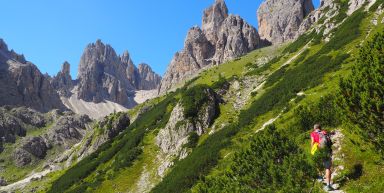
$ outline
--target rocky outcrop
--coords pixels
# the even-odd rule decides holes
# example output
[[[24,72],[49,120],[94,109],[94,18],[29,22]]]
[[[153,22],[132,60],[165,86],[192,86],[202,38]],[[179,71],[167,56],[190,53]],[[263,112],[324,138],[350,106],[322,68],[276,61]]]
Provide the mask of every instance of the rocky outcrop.
[[[74,85],[73,82],[72,78],[70,74],[70,65],[68,62],[64,62],[62,66],[61,70],[57,75],[53,77],[51,81],[53,88],[55,88],[58,92],[60,96],[69,97],[70,97],[71,93],[70,91],[71,91]]]
[[[103,131],[101,135],[96,138],[96,142],[94,142],[93,147],[95,150],[101,145],[118,135],[118,134],[126,129],[127,129],[130,124],[130,120],[127,114],[121,112],[110,116],[115,116],[117,118],[113,119],[110,117],[106,117],[101,121],[99,123],[99,128]]]
[[[77,115],[73,113],[69,112],[67,112],[62,116],[61,116],[44,137],[48,140],[49,144],[62,146],[66,149],[68,149],[81,140],[85,134],[87,126],[91,121],[91,120],[88,116],[84,115]]]
[[[119,112],[106,117],[98,123],[97,127],[98,131],[94,132],[92,136],[88,137],[84,144],[79,151],[78,156],[79,157],[83,157],[88,155],[97,150],[101,145],[115,137],[121,132],[128,128],[130,124],[130,118],[129,118],[127,113]]]
[[[142,77],[139,71],[133,63],[128,52],[126,51],[120,56],[117,55],[115,51],[110,45],[106,45],[101,42],[101,40],[97,40],[96,43],[89,44],[85,49],[80,62],[78,76],[79,83],[78,86],[78,98],[87,101],[92,101],[98,103],[104,100],[107,100],[118,103],[126,107],[132,107],[137,104],[133,101],[134,91],[137,89],[150,86],[157,87],[156,83],[157,79],[153,79],[154,82],[150,79],[143,78],[145,81],[141,81]],[[144,82],[144,86],[140,85],[141,82]]]
[[[218,112],[218,103],[219,99],[217,95],[212,90],[208,89],[203,92],[208,96],[208,100],[199,108],[198,117],[189,118],[185,117],[184,108],[181,103],[177,104],[172,111],[168,123],[164,128],[160,130],[156,138],[156,142],[163,152],[172,155],[178,155],[183,148],[184,144],[188,143],[188,137],[191,132],[196,132],[199,136],[206,132],[206,130],[213,122],[217,116]]]
[[[7,185],[7,181],[2,177],[0,177],[0,186],[6,186]]]
[[[31,163],[32,159],[32,155],[28,152],[25,150],[21,148],[17,148],[13,153],[13,160],[14,162],[17,167],[22,167],[30,163]]]
[[[65,109],[64,105],[61,102],[59,96],[50,83],[50,78],[42,74],[35,65],[25,60],[24,56],[16,53],[13,50],[9,51],[7,46],[4,41],[0,38],[0,106],[6,105],[19,106],[27,106],[43,112],[47,112],[53,109]]]
[[[26,150],[29,153],[41,159],[42,159],[46,156],[48,148],[49,147],[44,138],[40,137],[30,137],[32,138],[27,138],[22,146],[22,149]]]
[[[142,90],[150,90],[157,89],[157,88],[161,81],[161,76],[155,73],[149,65],[144,63],[142,63],[138,65],[138,69],[140,80],[139,78],[139,83],[137,87],[137,89]]]
[[[16,140],[16,136],[22,137],[26,135],[26,130],[22,125],[20,121],[14,116],[8,113],[4,108],[0,108],[0,141],[1,141],[5,143],[14,143]]]
[[[287,41],[292,40],[296,37],[300,25],[304,19],[309,13],[315,9],[311,0],[288,0],[284,1],[278,0],[265,0],[260,6],[257,12],[260,38],[267,40],[273,44],[279,44]]]
[[[15,117],[21,112],[28,112],[28,109],[19,108],[18,110],[13,109],[8,113],[0,113],[0,115],[7,115],[14,118],[13,122],[17,123],[24,133],[23,134],[20,143],[14,151],[13,154],[13,160],[16,166],[21,167],[31,163],[34,160],[40,160],[45,159],[49,149],[54,147],[58,148],[61,147],[65,149],[69,149],[82,140],[86,133],[87,125],[92,121],[86,116],[75,115],[73,112],[61,112],[53,111],[44,115],[46,117],[43,122],[39,118],[42,114],[37,112],[33,114],[32,110],[24,115],[24,117]],[[55,121],[55,123],[47,129],[47,131],[38,136],[30,137],[25,137],[29,130],[36,129],[41,129],[49,121]],[[27,120],[29,116],[32,120]],[[8,133],[13,130],[8,129]],[[25,126],[30,129],[24,129]],[[12,135],[14,139],[16,134]],[[4,128],[0,128],[1,132]],[[9,117],[8,120],[12,120]]]
[[[168,67],[159,87],[159,92],[163,93],[174,85],[192,76],[197,73],[202,69],[208,66],[220,64],[245,54],[261,46],[259,36],[256,29],[243,20],[240,16],[230,15],[229,16],[227,6],[223,0],[216,0],[214,4],[204,11],[201,30],[199,27],[192,27],[188,33],[185,41],[183,50],[177,52]]]
[[[44,115],[32,109],[23,107],[14,108],[8,107],[0,107],[0,142],[9,143],[14,143],[17,137],[25,137],[28,129],[46,127],[47,121]]]

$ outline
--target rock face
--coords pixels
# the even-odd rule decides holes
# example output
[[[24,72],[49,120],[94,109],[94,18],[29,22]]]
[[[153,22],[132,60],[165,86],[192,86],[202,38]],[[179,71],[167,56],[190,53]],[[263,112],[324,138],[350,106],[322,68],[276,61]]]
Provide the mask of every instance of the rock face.
[[[159,88],[159,92],[162,93],[169,89],[175,84],[192,76],[205,67],[222,63],[245,54],[261,46],[259,36],[256,29],[244,21],[241,17],[228,14],[227,6],[223,0],[216,0],[214,4],[204,11],[201,30],[199,27],[192,27],[188,33],[184,43],[184,47],[181,51],[176,53],[167,69]]]
[[[146,79],[149,77],[144,77],[143,81],[140,73],[133,63],[128,52],[124,52],[122,56],[118,56],[112,47],[104,44],[98,39],[95,43],[89,44],[85,49],[80,62],[78,76],[78,98],[87,101],[100,102],[104,100],[109,100],[120,104],[126,107],[132,107],[136,104],[133,100],[134,90],[146,87],[157,87],[158,79]],[[143,72],[144,75],[148,75],[148,73]],[[144,82],[144,86],[139,83]]]
[[[32,109],[24,108],[26,107],[21,107],[10,109],[10,107],[0,107],[0,143],[4,142],[5,143],[14,143],[17,137],[24,137],[27,132],[25,125],[29,125],[31,127],[43,127],[47,124],[43,114],[42,114]]]
[[[138,65],[138,70],[140,79],[138,86],[137,84],[137,89],[142,90],[150,90],[157,89],[157,88],[161,81],[161,76],[160,76],[154,72],[153,71],[151,67],[148,64],[142,63]]]
[[[295,38],[298,31],[299,27],[303,20],[310,12],[314,10],[312,0],[288,0],[284,1],[278,0],[265,0],[260,6],[257,12],[260,38],[267,40],[273,44],[279,44],[291,40]]]
[[[1,38],[0,40],[0,105],[25,106],[33,108],[40,111],[46,112],[52,109],[65,109],[64,105],[61,102],[59,96],[50,83],[50,78],[41,73],[34,64],[26,61],[23,55],[16,54],[13,50],[9,51],[7,46]]]
[[[191,132],[195,132],[199,135],[202,135],[206,130],[214,121],[218,112],[218,102],[219,100],[217,96],[213,91],[208,89],[204,91],[208,98],[204,105],[200,108],[198,113],[198,117],[191,119],[186,118],[184,114],[184,107],[179,103],[176,105],[171,113],[170,118],[165,128],[161,129],[158,134],[156,138],[156,142],[163,152],[169,154],[174,155],[178,155],[181,151],[184,144],[188,143],[188,137]]]
[[[17,148],[13,153],[13,159],[16,166],[21,167],[22,167],[30,163],[31,163],[32,159],[32,155],[28,152],[25,150],[21,148]]]
[[[70,112],[66,112],[63,117],[62,115],[48,132],[45,136],[44,136],[51,145],[58,145],[62,146],[66,149],[68,149],[81,140],[85,134],[86,130],[86,126],[91,122],[91,120],[88,116],[84,115],[74,115],[76,114]]]
[[[21,136],[21,141],[13,153],[13,160],[16,166],[22,167],[31,163],[34,159],[36,160],[45,159],[49,149],[53,147],[61,147],[65,149],[71,148],[83,138],[86,132],[87,126],[91,121],[86,115],[76,115],[71,112],[61,112],[53,111],[44,115],[44,116],[40,113],[31,111],[27,117],[16,117],[21,112],[26,112],[29,110],[22,107],[17,109],[17,113],[15,113],[15,109],[13,109],[8,113],[4,113],[4,115],[13,115],[14,120],[12,121],[18,124],[23,132]],[[23,128],[27,124],[29,129],[38,129],[46,126],[46,122],[57,121],[51,126],[49,126],[48,131],[38,136],[30,137],[25,137],[25,134],[28,133],[28,129]],[[38,117],[47,117],[41,122]],[[7,131],[2,129],[7,129],[0,127],[0,131]],[[12,131],[8,128],[8,133]],[[35,126],[31,124],[29,123],[35,123]],[[44,125],[41,124],[44,122]]]
[[[113,120],[107,117],[106,117],[101,121],[99,123],[99,127],[103,130],[102,134],[98,137],[97,137],[96,141],[93,145],[93,149],[97,149],[98,147],[116,136],[121,132],[125,130],[130,124],[130,120],[127,114],[125,113],[118,113],[115,115],[113,115],[117,118]]]
[[[54,89],[55,88],[58,92],[60,96],[63,96],[68,97],[72,94],[70,92],[74,86],[72,78],[70,74],[70,65],[68,62],[64,62],[61,70],[56,76],[52,78],[51,82]]]
[[[48,146],[45,139],[41,137],[33,137],[25,140],[24,144],[22,145],[22,149],[26,150],[29,153],[41,159],[43,159],[46,155],[48,148]]]

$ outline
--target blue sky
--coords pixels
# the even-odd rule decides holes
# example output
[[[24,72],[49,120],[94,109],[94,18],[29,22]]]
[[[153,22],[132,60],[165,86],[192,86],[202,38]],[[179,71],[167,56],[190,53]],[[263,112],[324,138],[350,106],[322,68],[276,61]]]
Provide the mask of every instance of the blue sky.
[[[1,20],[0,37],[4,39],[10,48],[25,55],[27,59],[37,65],[42,72],[52,75],[56,74],[65,60],[71,64],[71,75],[76,78],[79,60],[86,45],[99,39],[109,44],[116,50],[117,54],[121,54],[124,50],[128,50],[136,65],[142,62],[150,64],[155,71],[161,75],[164,73],[175,52],[181,49],[188,29],[195,25],[201,26],[201,19],[203,10],[211,5],[215,0],[93,0],[65,0],[61,1],[41,0],[26,1],[22,0],[1,1],[0,22]],[[256,11],[262,0],[226,0],[227,5],[230,13],[241,15],[247,22],[257,27]],[[315,4],[316,8],[320,2],[316,0]]]

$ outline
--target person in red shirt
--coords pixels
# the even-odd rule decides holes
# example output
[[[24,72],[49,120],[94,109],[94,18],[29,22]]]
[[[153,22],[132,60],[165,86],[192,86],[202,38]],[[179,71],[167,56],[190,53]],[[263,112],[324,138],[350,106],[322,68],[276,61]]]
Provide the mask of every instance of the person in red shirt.
[[[325,145],[325,147],[319,148],[319,150],[316,154],[316,155],[319,159],[315,160],[318,162],[323,162],[323,165],[325,169],[325,173],[326,181],[327,186],[325,187],[328,191],[333,189],[331,185],[331,178],[332,170],[331,172],[332,160],[332,156],[331,141],[329,145]],[[315,123],[313,132],[310,134],[311,138],[311,148],[315,145],[320,146],[321,142],[321,138],[328,135],[326,131],[321,129],[321,125],[320,124],[316,124]]]

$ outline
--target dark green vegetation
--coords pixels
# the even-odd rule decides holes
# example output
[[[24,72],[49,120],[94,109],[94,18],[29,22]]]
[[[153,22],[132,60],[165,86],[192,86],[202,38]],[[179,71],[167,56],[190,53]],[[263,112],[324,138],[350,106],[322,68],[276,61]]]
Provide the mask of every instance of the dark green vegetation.
[[[336,127],[340,125],[341,123],[340,118],[339,120],[340,115],[338,111],[335,107],[335,97],[332,95],[328,95],[320,98],[318,103],[316,103],[309,105],[299,105],[295,111],[295,116],[299,121],[299,125],[298,123],[299,129],[300,127],[302,131],[308,131],[312,130],[314,123],[320,123],[327,126],[328,127]]]
[[[259,192],[308,192],[313,184],[311,183],[316,173],[316,169],[305,160],[307,160],[301,149],[296,145],[294,141],[279,133],[273,125],[255,135],[251,140],[250,147],[246,148],[235,155],[232,163],[226,171],[220,175],[213,178],[205,178],[202,182],[197,185],[197,192],[255,192],[256,189]]]
[[[229,125],[209,136],[201,145],[197,146],[189,156],[184,159],[177,162],[175,166],[169,174],[164,177],[163,181],[158,184],[152,191],[154,193],[174,193],[187,192],[199,179],[208,174],[208,173],[217,163],[220,157],[220,150],[226,147],[230,144],[231,137],[237,133],[238,129],[235,125]]]
[[[340,96],[338,103],[345,119],[353,125],[357,125],[361,128],[360,133],[375,144],[379,151],[384,152],[384,53],[384,33],[381,33],[374,36],[373,40],[364,45],[361,49],[357,61],[352,70],[352,75],[340,82]]]
[[[208,101],[208,96],[207,92],[209,92],[210,88],[206,85],[197,85],[187,90],[182,94],[182,98],[181,103],[184,108],[184,114],[186,118],[190,118],[197,117],[198,112],[201,106],[207,101]]]
[[[340,65],[349,55],[343,54],[339,54],[334,57],[329,56],[325,55],[320,55],[315,54],[296,66],[295,68],[287,70],[281,80],[274,86],[266,90],[266,93],[257,100],[253,102],[249,109],[242,111],[239,118],[239,123],[241,127],[245,126],[251,123],[256,117],[265,113],[271,110],[276,107],[280,109],[286,106],[288,102],[292,99],[296,97],[298,92],[303,91],[309,88],[316,86],[322,82],[322,77],[327,73],[338,69]],[[278,71],[274,73],[282,73]]]
[[[166,122],[170,116],[170,112],[167,112],[168,106],[173,104],[174,98],[172,94],[159,103],[149,111],[141,116],[134,122],[121,134],[114,139],[105,143],[95,152],[67,170],[64,174],[54,181],[51,188],[48,192],[56,193],[63,192],[83,192],[90,188],[96,188],[106,177],[106,173],[112,170],[109,174],[108,178],[113,178],[113,173],[124,167],[130,166],[132,163],[141,152],[139,146],[146,132],[155,128],[165,126]],[[112,160],[113,164],[97,173],[95,177],[91,181],[83,180],[93,173],[100,165]]]
[[[317,35],[315,31],[314,30],[310,33],[303,34],[302,36],[301,36],[295,41],[289,45],[289,46],[284,49],[283,53],[293,53],[297,51],[308,43]]]

